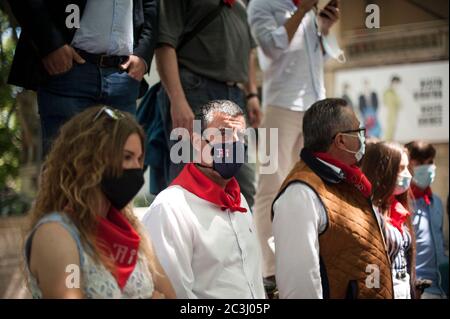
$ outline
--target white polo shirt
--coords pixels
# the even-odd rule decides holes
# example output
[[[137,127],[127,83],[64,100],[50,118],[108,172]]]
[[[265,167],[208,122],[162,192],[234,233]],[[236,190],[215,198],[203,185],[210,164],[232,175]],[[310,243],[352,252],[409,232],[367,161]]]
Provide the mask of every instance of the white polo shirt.
[[[178,298],[214,298],[247,299],[266,298],[262,278],[261,254],[250,210],[245,199],[241,194],[241,206],[247,209],[247,213],[223,211],[217,206],[205,200],[200,198],[179,186],[171,186],[160,193],[143,217],[143,222],[151,237],[157,256],[169,278],[176,292]]]

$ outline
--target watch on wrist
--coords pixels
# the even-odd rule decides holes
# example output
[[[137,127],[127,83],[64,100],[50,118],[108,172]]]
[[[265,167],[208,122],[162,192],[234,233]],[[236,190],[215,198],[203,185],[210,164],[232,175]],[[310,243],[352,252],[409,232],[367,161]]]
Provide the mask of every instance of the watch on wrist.
[[[259,98],[259,95],[256,93],[249,93],[246,97],[246,99],[247,101],[251,99],[252,98],[256,97]]]

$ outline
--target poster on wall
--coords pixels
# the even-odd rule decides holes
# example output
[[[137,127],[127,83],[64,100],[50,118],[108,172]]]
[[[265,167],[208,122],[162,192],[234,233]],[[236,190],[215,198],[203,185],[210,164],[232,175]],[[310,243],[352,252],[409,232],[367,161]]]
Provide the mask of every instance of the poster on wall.
[[[422,139],[435,143],[447,143],[449,139],[449,63],[446,61],[415,64],[409,64],[344,70],[336,72],[334,96],[343,97],[351,105],[366,127],[368,136],[388,140],[404,143],[417,139]]]

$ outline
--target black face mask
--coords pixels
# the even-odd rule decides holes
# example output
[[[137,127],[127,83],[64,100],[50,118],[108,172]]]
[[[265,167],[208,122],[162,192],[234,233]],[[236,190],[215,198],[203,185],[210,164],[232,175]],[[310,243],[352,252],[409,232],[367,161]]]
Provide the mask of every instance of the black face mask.
[[[227,142],[223,143],[213,144],[211,154],[213,158],[213,169],[220,174],[223,179],[229,179],[237,175],[243,163],[244,163],[246,146],[243,142],[239,141],[234,142]]]
[[[101,182],[102,190],[106,197],[110,202],[112,206],[119,210],[123,209],[126,205],[132,201],[132,200],[142,187],[144,183],[143,169],[124,169],[122,175],[118,177],[104,176]]]

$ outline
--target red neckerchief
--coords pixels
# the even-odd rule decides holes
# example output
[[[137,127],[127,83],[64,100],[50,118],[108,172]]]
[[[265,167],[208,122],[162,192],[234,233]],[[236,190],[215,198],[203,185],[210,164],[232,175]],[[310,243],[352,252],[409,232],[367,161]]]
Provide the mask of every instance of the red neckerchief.
[[[432,194],[431,188],[429,186],[423,190],[416,186],[416,185],[412,183],[411,186],[414,198],[417,199],[423,198],[425,202],[428,206],[431,204]]]
[[[294,5],[298,6],[301,0],[293,0]]]
[[[339,168],[344,172],[345,176],[345,181],[350,184],[354,186],[361,192],[364,197],[370,198],[372,191],[372,186],[370,182],[361,170],[360,168],[355,165],[350,166],[345,164],[326,153],[322,153],[318,152],[313,154],[320,159]]]
[[[140,237],[132,226],[118,210],[111,206],[111,208],[106,218],[103,217],[99,218],[97,237],[99,247],[107,256],[111,256],[115,263],[115,272],[113,274],[120,288],[124,288],[129,277],[132,273],[136,265],[138,252],[140,241]]]
[[[403,226],[407,220],[407,218],[412,214],[394,197],[393,196],[390,211],[390,223],[395,227],[403,234]]]
[[[240,206],[241,202],[241,196],[239,184],[234,177],[228,182],[224,190],[217,184],[212,181],[199,170],[193,163],[188,163],[175,180],[170,184],[180,186],[199,197],[218,206],[223,210],[229,209],[233,212],[238,211],[243,213],[247,212],[247,209]]]
[[[232,7],[236,1],[237,0],[223,0],[224,4],[230,7]]]

